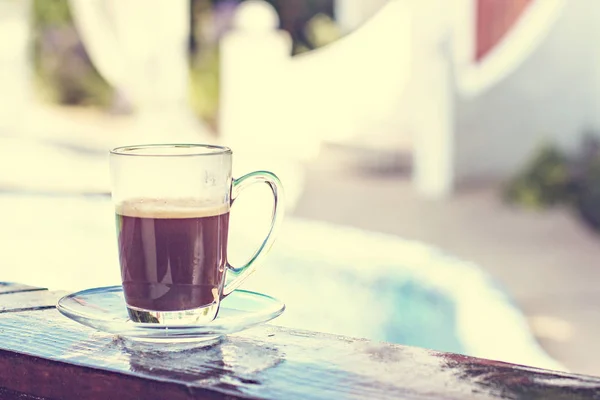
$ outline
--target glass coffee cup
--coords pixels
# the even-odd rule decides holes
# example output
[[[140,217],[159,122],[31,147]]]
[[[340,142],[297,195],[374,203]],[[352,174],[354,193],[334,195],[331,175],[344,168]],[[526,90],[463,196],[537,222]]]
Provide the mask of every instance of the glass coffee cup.
[[[273,173],[262,171],[252,172],[238,179],[232,179],[232,151],[226,147],[197,144],[162,144],[118,147],[110,152],[112,196],[115,207],[118,246],[123,290],[128,313],[132,321],[165,324],[198,324],[210,322],[216,318],[221,300],[236,289],[254,271],[273,243],[283,216],[282,184]],[[275,200],[270,228],[266,238],[245,265],[236,268],[227,262],[227,248],[230,207],[241,191],[253,183],[266,183],[271,189]]]

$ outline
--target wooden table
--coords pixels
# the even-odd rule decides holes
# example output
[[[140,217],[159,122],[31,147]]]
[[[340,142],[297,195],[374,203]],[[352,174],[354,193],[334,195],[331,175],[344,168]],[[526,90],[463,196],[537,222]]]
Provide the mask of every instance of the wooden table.
[[[0,399],[267,399],[600,399],[600,378],[555,372],[422,349],[265,325],[226,338],[219,344],[206,348],[177,351],[143,348],[117,337],[97,332],[73,322],[59,314],[53,305],[64,293],[12,283],[0,283]]]

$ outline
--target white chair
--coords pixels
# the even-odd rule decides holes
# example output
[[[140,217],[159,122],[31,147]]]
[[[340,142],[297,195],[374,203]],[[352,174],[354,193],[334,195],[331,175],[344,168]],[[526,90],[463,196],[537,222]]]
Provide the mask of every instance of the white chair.
[[[409,47],[406,35],[397,35],[396,45],[397,51],[390,52],[387,48],[371,45],[390,32],[408,32],[410,27],[399,2],[388,5],[391,10],[380,12],[366,27],[330,46],[292,58],[289,38],[276,28],[278,24],[277,15],[270,5],[262,1],[252,0],[243,3],[238,8],[234,30],[225,36],[221,44],[222,61],[221,78],[220,132],[222,142],[254,155],[235,162],[240,170],[247,170],[261,166],[272,169],[280,173],[288,195],[288,207],[293,208],[301,195],[304,184],[305,164],[314,159],[323,140],[345,138],[367,127],[376,119],[394,114],[394,95],[407,83],[407,57]],[[377,60],[379,71],[365,79],[361,77],[374,70],[368,60]]]
[[[410,143],[413,160],[413,179],[416,189],[426,197],[442,197],[452,193],[458,183],[473,179],[506,177],[522,164],[541,138],[552,138],[569,149],[579,141],[577,134],[585,128],[600,128],[599,114],[593,107],[598,103],[596,71],[598,63],[596,52],[588,51],[585,42],[600,34],[597,22],[600,12],[600,4],[554,0],[532,1],[496,46],[483,59],[475,60],[474,53],[476,38],[476,0],[390,0],[374,17],[353,33],[329,46],[285,60],[287,50],[275,48],[269,53],[253,53],[238,40],[238,54],[254,54],[253,64],[268,64],[267,57],[277,57],[281,69],[277,75],[255,74],[251,85],[230,86],[223,99],[221,120],[235,120],[242,109],[248,116],[243,129],[225,128],[224,134],[232,140],[272,140],[290,160],[311,161],[323,142],[343,142],[383,149]],[[231,65],[224,59],[223,87],[242,79],[243,64]],[[263,24],[259,35],[238,29],[231,35],[246,35],[246,45],[255,44],[269,35],[269,24]],[[267,7],[254,1],[239,9],[249,15],[248,8]],[[279,89],[276,105],[267,93]],[[294,143],[291,149],[281,144],[289,140]]]
[[[79,33],[97,69],[112,86],[124,92],[132,101],[136,111],[137,122],[134,134],[122,139],[123,144],[156,142],[206,141],[210,138],[208,128],[194,116],[188,104],[189,80],[187,42],[189,31],[189,2],[184,0],[155,0],[150,2],[143,0],[120,1],[116,0],[70,0],[70,7]]]

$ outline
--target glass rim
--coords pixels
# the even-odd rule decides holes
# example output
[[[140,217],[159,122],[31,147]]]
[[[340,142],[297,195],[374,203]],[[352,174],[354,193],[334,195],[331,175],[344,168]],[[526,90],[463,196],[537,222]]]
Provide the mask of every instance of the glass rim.
[[[206,156],[211,156],[232,154],[232,150],[228,147],[208,144],[180,143],[170,143],[168,144],[147,144],[120,146],[110,150],[110,155],[122,156],[145,157],[183,157]],[[176,152],[168,153],[152,152],[151,149],[176,149],[179,148],[184,148],[188,150],[187,152]]]

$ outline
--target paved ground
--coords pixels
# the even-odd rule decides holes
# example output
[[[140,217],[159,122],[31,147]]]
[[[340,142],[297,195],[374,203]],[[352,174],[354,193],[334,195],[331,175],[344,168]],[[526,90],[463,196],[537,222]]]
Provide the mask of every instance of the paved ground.
[[[547,351],[574,372],[600,375],[600,343],[597,339],[600,335],[600,237],[590,232],[568,211],[531,212],[515,209],[502,204],[494,187],[481,187],[464,190],[450,199],[442,201],[425,201],[416,196],[407,178],[401,175],[368,175],[347,167],[348,157],[340,158],[337,152],[326,152],[309,170],[306,190],[297,207],[296,215],[394,234],[430,243],[464,259],[478,263],[498,279],[528,316],[533,329]]]

